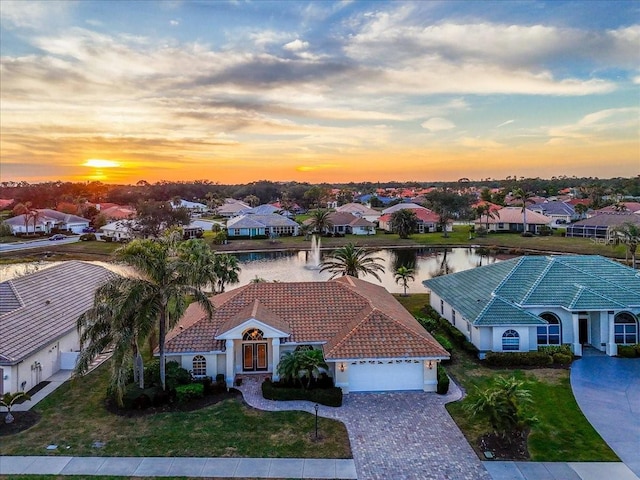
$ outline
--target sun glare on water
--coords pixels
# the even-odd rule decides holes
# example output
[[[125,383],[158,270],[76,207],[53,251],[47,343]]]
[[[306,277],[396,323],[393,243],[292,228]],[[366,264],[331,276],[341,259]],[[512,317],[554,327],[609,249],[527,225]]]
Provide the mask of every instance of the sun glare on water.
[[[110,168],[119,167],[120,165],[118,162],[110,160],[100,159],[89,159],[82,165],[87,167],[102,168]]]

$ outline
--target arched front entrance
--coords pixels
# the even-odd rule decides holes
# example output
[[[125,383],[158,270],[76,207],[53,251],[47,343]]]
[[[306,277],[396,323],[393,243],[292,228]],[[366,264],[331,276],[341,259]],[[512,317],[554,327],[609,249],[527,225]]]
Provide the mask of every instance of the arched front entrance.
[[[242,354],[243,358],[242,362],[243,368],[243,372],[251,372],[266,371],[268,368],[268,345],[266,341],[264,341],[264,335],[262,331],[256,328],[252,328],[244,332],[242,342]]]

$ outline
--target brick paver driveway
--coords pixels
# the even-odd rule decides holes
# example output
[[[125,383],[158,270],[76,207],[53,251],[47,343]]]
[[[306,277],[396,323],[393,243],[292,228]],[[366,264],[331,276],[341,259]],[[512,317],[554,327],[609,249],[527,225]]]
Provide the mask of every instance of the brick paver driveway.
[[[444,407],[445,402],[459,398],[460,392],[452,383],[452,392],[446,396],[416,392],[373,394],[346,394],[342,408],[320,406],[319,415],[343,421],[347,427],[359,480],[382,479],[487,480],[491,478]],[[261,395],[258,383],[249,381],[240,388],[247,402],[254,407],[267,410],[302,410],[313,413],[313,404],[307,401],[279,402],[265,400]]]

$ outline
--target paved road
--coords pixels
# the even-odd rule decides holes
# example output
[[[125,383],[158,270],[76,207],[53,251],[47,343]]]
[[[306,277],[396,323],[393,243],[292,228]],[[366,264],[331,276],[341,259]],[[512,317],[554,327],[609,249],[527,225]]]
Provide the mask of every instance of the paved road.
[[[79,241],[79,236],[70,236],[62,240],[51,241],[47,238],[36,240],[0,244],[0,253],[4,252],[24,250],[38,248],[46,248],[55,247],[55,245],[68,244]]]

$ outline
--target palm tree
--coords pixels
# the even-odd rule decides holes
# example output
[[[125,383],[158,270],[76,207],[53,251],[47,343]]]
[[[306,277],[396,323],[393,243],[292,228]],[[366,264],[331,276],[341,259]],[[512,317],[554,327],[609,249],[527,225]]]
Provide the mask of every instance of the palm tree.
[[[133,363],[134,382],[138,383],[140,388],[144,388],[144,368],[140,345],[144,340],[153,334],[156,324],[156,311],[148,304],[140,304],[139,299],[145,295],[146,285],[134,279],[117,277],[110,280],[96,290],[93,307],[79,317],[77,321],[77,327],[80,333],[81,352],[75,370],[77,375],[81,375],[87,372],[93,360],[102,352],[110,348],[113,352],[111,362],[111,382],[110,387],[115,393],[118,404],[122,407],[122,398],[129,371],[129,365]]]
[[[476,390],[465,410],[473,417],[478,417],[486,419],[495,432],[500,434],[510,442],[512,433],[520,432],[537,421],[536,417],[529,415],[526,411],[526,407],[533,402],[530,391],[524,388],[524,382],[513,377],[507,378],[498,376],[491,387],[484,391]]]
[[[377,262],[383,261],[382,257],[374,257],[372,252],[362,248],[356,247],[351,243],[348,244],[333,251],[321,264],[320,272],[327,271],[332,273],[331,279],[336,277],[349,275],[358,278],[360,273],[374,276],[378,281],[382,281],[377,272],[384,273],[384,267]]]
[[[331,212],[327,210],[323,209],[318,209],[313,212],[310,218],[310,224],[313,230],[314,230],[321,234],[329,230],[333,227],[333,224],[329,217]]]
[[[215,282],[216,278],[212,273],[213,268],[199,268],[203,264],[198,257],[199,244],[203,240],[193,240],[185,247],[177,248],[176,235],[153,240],[135,240],[116,251],[116,258],[121,262],[133,268],[135,273],[126,284],[125,296],[128,300],[126,305],[119,305],[116,299],[115,314],[124,309],[125,314],[130,314],[135,322],[142,324],[153,319],[158,332],[161,388],[166,389],[165,368],[165,342],[167,330],[175,324],[184,312],[190,300],[197,302],[203,307],[209,318],[213,312],[213,306],[205,294],[201,291],[201,286]],[[107,319],[115,313],[108,309],[103,313]],[[95,337],[87,338],[90,350]],[[132,304],[136,304],[136,310],[132,312],[128,310]],[[99,335],[95,340],[100,341]]]
[[[241,269],[239,265],[236,257],[230,254],[216,254],[214,260],[214,270],[217,280],[217,289],[218,293],[224,293],[226,284],[234,284],[239,282],[239,273]]]
[[[408,280],[414,281],[415,279],[413,275],[414,273],[414,269],[404,266],[400,266],[396,271],[394,275],[395,280],[397,284],[402,284],[404,291],[404,296],[407,296]]]
[[[489,219],[495,219],[499,218],[499,212],[492,210],[490,205],[486,204],[482,204],[477,206],[474,210],[476,215],[481,222],[484,216],[485,223],[485,227],[487,232],[489,231]]]
[[[632,268],[636,269],[636,252],[638,245],[640,242],[640,225],[632,222],[624,222],[615,229],[614,232],[617,237],[617,242],[626,244],[626,258],[627,262],[630,254],[632,261]]]
[[[522,201],[523,225],[523,233],[528,231],[527,226],[526,214],[527,212],[526,206],[528,199],[532,197],[533,193],[529,192],[525,192],[522,188],[516,188],[512,193],[514,198]]]
[[[391,215],[391,224],[392,230],[396,232],[402,240],[409,238],[410,234],[418,228],[418,219],[415,212],[411,209],[402,209],[395,212]]]

